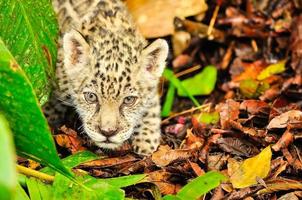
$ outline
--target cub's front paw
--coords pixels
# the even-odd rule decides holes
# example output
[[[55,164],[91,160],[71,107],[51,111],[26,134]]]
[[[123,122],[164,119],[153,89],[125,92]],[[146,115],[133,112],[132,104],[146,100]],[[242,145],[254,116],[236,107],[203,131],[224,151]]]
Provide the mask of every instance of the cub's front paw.
[[[144,155],[144,156],[152,154],[153,152],[157,150],[158,146],[159,146],[160,138],[141,138],[135,137],[132,142],[132,146],[135,153],[140,155]]]

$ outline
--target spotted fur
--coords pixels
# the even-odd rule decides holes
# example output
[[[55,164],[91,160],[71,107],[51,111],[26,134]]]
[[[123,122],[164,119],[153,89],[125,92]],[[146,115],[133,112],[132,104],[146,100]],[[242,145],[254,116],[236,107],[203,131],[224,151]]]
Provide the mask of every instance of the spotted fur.
[[[168,44],[160,38],[149,45],[134,26],[125,6],[120,0],[54,0],[53,4],[57,13],[61,34],[59,45],[57,68],[58,87],[55,92],[55,96],[66,104],[71,105],[76,109],[83,122],[83,127],[86,133],[96,145],[102,148],[116,149],[126,140],[131,139],[134,151],[139,154],[147,155],[156,150],[160,141],[160,111],[159,96],[157,92],[157,85],[164,68],[168,50]]]

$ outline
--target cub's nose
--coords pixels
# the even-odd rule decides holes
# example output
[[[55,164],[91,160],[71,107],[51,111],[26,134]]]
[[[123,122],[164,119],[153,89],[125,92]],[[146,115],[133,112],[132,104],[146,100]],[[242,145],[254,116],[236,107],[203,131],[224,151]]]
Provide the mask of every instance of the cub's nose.
[[[113,136],[117,134],[117,129],[115,128],[103,129],[100,127],[99,126],[100,133],[105,136],[108,137],[109,137]]]

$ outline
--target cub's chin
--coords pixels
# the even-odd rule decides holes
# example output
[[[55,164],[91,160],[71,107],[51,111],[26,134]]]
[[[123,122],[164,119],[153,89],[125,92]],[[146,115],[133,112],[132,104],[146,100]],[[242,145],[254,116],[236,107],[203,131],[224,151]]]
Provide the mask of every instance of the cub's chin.
[[[95,142],[95,145],[101,148],[105,149],[109,149],[113,150],[118,148],[122,146],[123,143],[119,143],[105,142]]]

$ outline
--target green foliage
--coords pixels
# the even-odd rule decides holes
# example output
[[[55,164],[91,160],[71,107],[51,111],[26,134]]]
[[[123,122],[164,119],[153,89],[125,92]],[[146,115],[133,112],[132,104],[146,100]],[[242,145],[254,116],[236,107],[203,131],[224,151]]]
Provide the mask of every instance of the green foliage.
[[[217,124],[215,123],[219,122],[219,114],[218,112],[214,112],[208,113],[205,112],[201,113],[201,114],[199,118],[199,120],[201,123],[210,124]]]
[[[250,79],[245,79],[240,82],[239,89],[242,95],[249,98],[256,98],[258,97],[270,87],[268,83],[264,82],[260,82],[256,80]]]
[[[169,195],[166,196],[162,199],[167,200],[195,200],[197,199],[211,190],[218,186],[223,181],[227,179],[221,174],[217,172],[213,171],[210,172],[208,172],[205,174],[196,178],[183,187],[176,195],[177,196]]]
[[[57,52],[56,43],[58,31],[58,27],[54,13],[51,5],[51,1],[45,0],[28,0],[24,1],[14,0],[4,0],[0,2],[0,28],[1,26],[0,36],[3,40],[5,44],[22,68],[30,81],[41,104],[45,103],[47,100],[51,89],[49,79],[54,77],[54,68],[56,61],[56,56]]]
[[[187,95],[187,97],[189,97],[191,99],[195,106],[200,106],[200,104],[198,102],[182,84],[180,80],[174,75],[173,71],[169,69],[165,69],[163,73],[163,76],[173,84],[177,89],[178,90],[183,91],[181,92]]]
[[[194,95],[207,95],[211,93],[215,87],[217,76],[217,71],[216,67],[209,65],[211,66],[206,66],[202,71],[193,77],[181,81],[174,75],[173,71],[169,69],[165,69],[163,75],[166,79],[170,81],[170,84],[166,95],[161,114],[162,117],[166,117],[170,114],[175,96],[175,88],[177,89],[177,93],[178,95],[183,97],[187,97],[191,99],[195,106],[200,106],[199,102],[194,98]]]
[[[63,159],[62,160],[63,165],[67,168],[70,169],[77,166],[82,163],[98,159],[100,159],[100,157],[99,157],[93,153],[88,151],[80,151],[82,152],[77,152],[77,153],[67,157]],[[48,167],[44,167],[46,168],[40,170],[41,172],[46,173],[52,175],[56,174],[54,173],[56,172],[52,169]]]
[[[175,95],[175,90],[176,90],[175,86],[171,83],[169,83],[169,87],[165,98],[164,104],[162,108],[161,115],[162,117],[166,117],[169,116],[170,113],[172,108]]]
[[[70,173],[62,164],[57,154],[53,140],[46,120],[42,112],[31,84],[23,71],[16,62],[4,45],[0,38],[0,109],[7,118],[12,129],[15,143],[18,154],[32,159],[51,167],[59,171],[67,176],[72,177]]]
[[[286,68],[285,67],[286,60],[282,60],[274,64],[269,65],[269,66],[262,70],[258,76],[257,77],[258,80],[263,80],[270,77],[271,76],[275,74],[278,74],[284,72]]]
[[[207,95],[211,93],[215,87],[217,76],[217,71],[216,67],[209,65],[204,68],[201,72],[197,74],[193,77],[186,79],[182,81],[181,82],[182,86],[189,92],[183,92],[185,91],[177,87],[177,91],[179,96],[188,97],[188,93],[194,96],[199,95]]]
[[[29,178],[22,175],[22,179],[25,179],[25,185],[29,191],[30,199],[41,199],[45,200],[52,199],[102,199],[117,200],[124,199],[125,197],[124,191],[119,188],[121,188],[136,184],[138,183],[145,182],[146,175],[143,174],[139,175],[133,175],[114,178],[104,179],[98,179],[93,177],[86,174],[79,175],[76,177],[78,184],[65,177],[58,173],[55,174],[55,179],[53,184],[45,183],[35,178]],[[97,157],[96,155],[88,151],[84,151],[70,156],[64,159],[63,162],[71,168],[80,165],[81,163],[96,159]],[[55,173],[48,168],[40,170],[49,173]]]
[[[11,199],[12,197],[15,192],[15,188],[17,183],[17,176],[15,164],[14,145],[13,146],[12,134],[7,121],[4,116],[0,113],[0,153],[1,157],[0,168],[0,195],[1,199]]]

